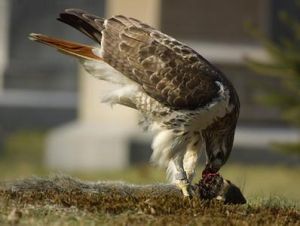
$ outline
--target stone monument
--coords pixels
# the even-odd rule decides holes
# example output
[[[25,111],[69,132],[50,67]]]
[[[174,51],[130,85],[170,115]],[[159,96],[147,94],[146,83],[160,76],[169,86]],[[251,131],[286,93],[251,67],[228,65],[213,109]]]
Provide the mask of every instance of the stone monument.
[[[46,151],[46,163],[49,167],[67,170],[72,170],[121,169],[130,165],[130,144],[132,140],[140,139],[141,130],[137,127],[138,117],[137,112],[131,109],[121,106],[114,106],[113,110],[109,105],[101,103],[101,98],[108,90],[112,89],[112,85],[96,79],[80,68],[79,97],[79,105],[78,109],[79,115],[78,120],[69,124],[56,129],[51,132],[47,140]],[[133,0],[129,1],[117,0],[110,0],[106,2],[105,16],[107,17],[118,14],[122,14],[140,19],[156,27],[159,27],[159,14],[160,0]]]

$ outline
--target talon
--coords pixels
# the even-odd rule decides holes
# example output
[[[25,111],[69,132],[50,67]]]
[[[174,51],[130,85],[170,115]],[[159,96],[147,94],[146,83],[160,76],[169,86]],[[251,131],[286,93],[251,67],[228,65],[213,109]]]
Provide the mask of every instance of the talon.
[[[192,198],[192,194],[193,194],[192,188],[189,182],[187,182],[189,181],[185,179],[183,180],[179,180],[176,182],[176,186],[181,190],[184,196],[185,197]]]
[[[192,184],[192,183],[194,176],[195,172],[193,170],[192,172],[188,172],[187,175],[187,179],[190,184]]]

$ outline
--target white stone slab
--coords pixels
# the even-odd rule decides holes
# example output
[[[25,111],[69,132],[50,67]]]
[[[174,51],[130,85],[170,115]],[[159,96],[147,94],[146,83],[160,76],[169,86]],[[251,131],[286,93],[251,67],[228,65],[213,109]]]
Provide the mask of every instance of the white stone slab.
[[[49,168],[69,171],[84,170],[102,170],[123,169],[129,165],[129,141],[139,133],[135,130],[122,127],[112,127],[111,124],[104,124],[76,122],[54,130],[48,136],[46,143],[45,163]]]

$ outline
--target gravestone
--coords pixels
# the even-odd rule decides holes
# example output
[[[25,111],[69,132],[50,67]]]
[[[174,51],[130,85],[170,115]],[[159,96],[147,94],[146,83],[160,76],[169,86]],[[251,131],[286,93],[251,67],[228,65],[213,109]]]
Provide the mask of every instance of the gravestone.
[[[123,106],[114,106],[113,109],[107,104],[101,103],[101,99],[107,92],[113,88],[109,83],[98,80],[86,72],[81,67],[80,71],[79,106],[78,111],[79,115],[78,120],[68,125],[63,126],[52,131],[48,136],[46,150],[46,163],[49,167],[69,170],[122,169],[129,166],[133,162],[139,162],[146,159],[149,160],[149,151],[144,155],[135,155],[138,159],[132,158],[132,148],[137,147],[133,141],[137,141],[145,139],[137,125],[138,121],[138,116],[136,111]],[[106,17],[119,14],[137,18],[150,24],[155,27],[159,27],[160,0],[132,0],[128,1],[120,0],[108,0],[106,7]],[[136,150],[139,151],[143,152],[145,150]]]

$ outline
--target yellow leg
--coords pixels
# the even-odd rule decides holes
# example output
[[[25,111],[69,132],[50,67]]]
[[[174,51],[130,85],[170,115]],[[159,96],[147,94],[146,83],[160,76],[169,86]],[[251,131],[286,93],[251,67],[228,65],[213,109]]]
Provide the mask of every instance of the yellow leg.
[[[192,197],[192,191],[191,186],[187,179],[185,180],[176,180],[176,185],[182,192],[185,198],[186,197]]]

